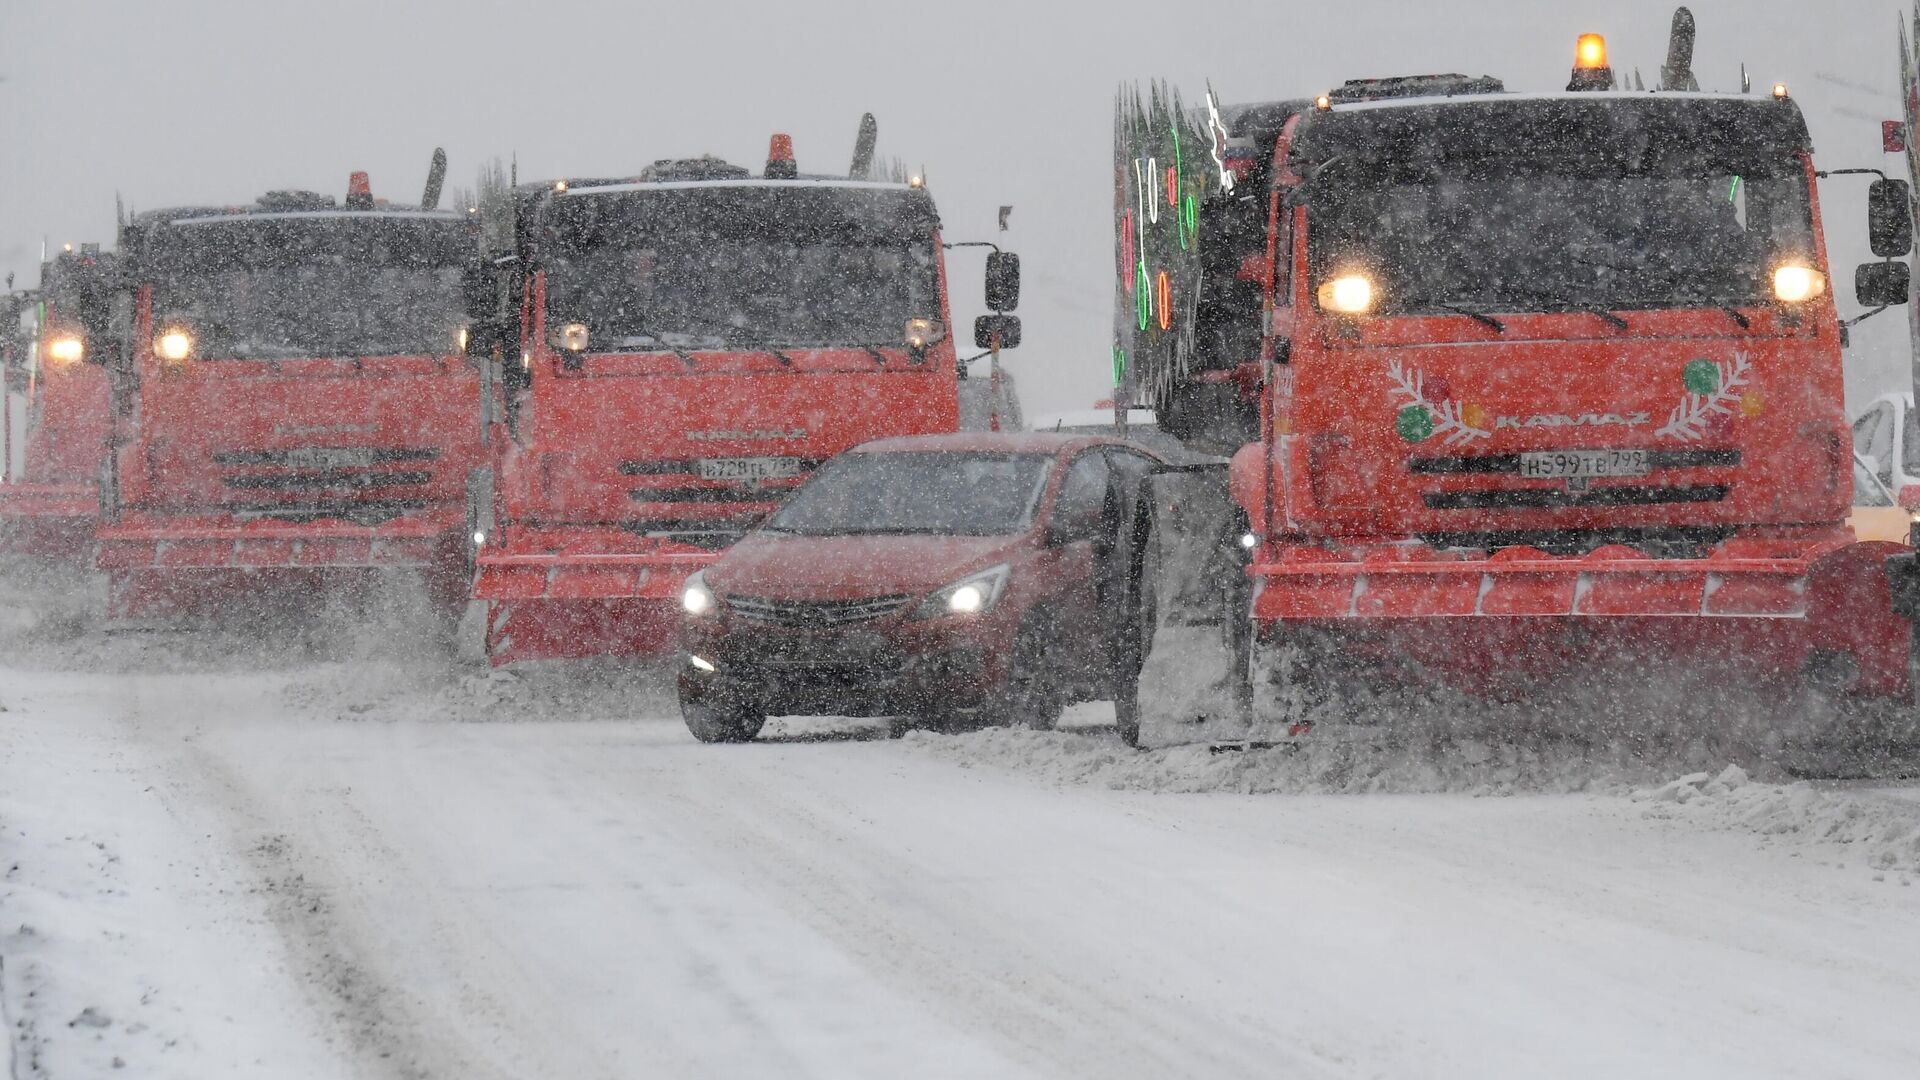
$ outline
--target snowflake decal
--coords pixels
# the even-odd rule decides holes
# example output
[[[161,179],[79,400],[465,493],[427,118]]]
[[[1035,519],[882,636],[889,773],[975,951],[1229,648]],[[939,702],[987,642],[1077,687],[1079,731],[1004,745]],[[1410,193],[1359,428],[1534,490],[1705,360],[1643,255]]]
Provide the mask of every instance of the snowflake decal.
[[[1388,363],[1387,373],[1393,384],[1388,396],[1402,406],[1396,426],[1402,436],[1413,443],[1438,434],[1448,446],[1460,446],[1491,437],[1491,432],[1466,421],[1463,403],[1453,400],[1436,403],[1429,400],[1424,393],[1424,375],[1417,369],[1407,368],[1397,359]]]
[[[1746,352],[1736,352],[1731,361],[1714,362],[1697,360],[1690,363],[1684,377],[1688,391],[1670,414],[1667,423],[1655,432],[1657,436],[1691,441],[1703,438],[1714,416],[1732,416],[1740,400],[1740,389],[1748,385],[1751,365]]]

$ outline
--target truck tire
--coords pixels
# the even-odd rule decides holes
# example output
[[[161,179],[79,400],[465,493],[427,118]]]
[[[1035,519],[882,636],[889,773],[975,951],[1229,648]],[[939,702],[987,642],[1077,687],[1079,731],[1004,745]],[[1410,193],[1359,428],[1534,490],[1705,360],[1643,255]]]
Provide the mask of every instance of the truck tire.
[[[739,704],[719,705],[711,703],[682,701],[681,708],[684,722],[696,739],[704,743],[743,743],[753,740],[764,726],[767,717],[762,713]]]

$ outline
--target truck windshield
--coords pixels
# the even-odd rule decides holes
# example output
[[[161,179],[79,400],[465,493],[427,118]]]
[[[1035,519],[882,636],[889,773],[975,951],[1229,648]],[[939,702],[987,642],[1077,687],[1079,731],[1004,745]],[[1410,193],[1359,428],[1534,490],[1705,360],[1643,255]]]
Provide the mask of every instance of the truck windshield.
[[[821,468],[762,527],[763,531],[815,536],[836,535],[904,534],[987,536],[1016,534],[1029,526],[1054,457],[1044,454],[918,451],[914,452],[863,452],[842,455]]]
[[[193,336],[196,359],[374,356],[453,353],[462,321],[461,269],[473,250],[464,222],[454,219],[318,214],[238,217],[178,224],[153,240],[146,253],[154,290],[154,326],[183,328]]]
[[[549,324],[586,324],[594,349],[860,346],[900,344],[907,319],[940,317],[935,219],[923,193],[890,189],[785,183],[744,185],[698,184],[604,193],[584,191],[556,198],[546,213]]]
[[[1373,277],[1383,311],[1434,312],[1463,307],[1479,311],[1607,310],[1754,305],[1771,302],[1771,269],[1788,258],[1814,264],[1809,194],[1797,159],[1785,157],[1762,176],[1707,170],[1682,174],[1631,175],[1533,162],[1484,163],[1467,174],[1365,175],[1333,165],[1308,200],[1309,259],[1315,282],[1355,271]]]

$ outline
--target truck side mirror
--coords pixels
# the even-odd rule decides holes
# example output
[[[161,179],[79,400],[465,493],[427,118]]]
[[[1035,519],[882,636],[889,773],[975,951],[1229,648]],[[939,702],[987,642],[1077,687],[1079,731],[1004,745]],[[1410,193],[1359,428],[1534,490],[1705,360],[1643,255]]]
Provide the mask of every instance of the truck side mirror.
[[[986,349],[995,347],[994,337],[998,335],[998,348],[1005,350],[1018,347],[1021,341],[1021,322],[1018,316],[996,314],[976,317],[974,333],[976,347]]]
[[[1863,264],[1856,269],[1855,287],[1856,299],[1862,307],[1877,308],[1907,303],[1910,297],[1911,279],[1911,267],[1905,262],[1888,261]]]
[[[463,271],[462,278],[463,309],[468,323],[468,353],[484,356],[490,355],[500,335],[500,306],[496,274],[489,264],[482,262],[468,265]]]
[[[1910,185],[1902,180],[1882,179],[1872,183],[1869,194],[1868,229],[1872,253],[1882,258],[1896,258],[1908,254],[1913,244],[1913,220]]]
[[[1018,254],[996,251],[988,255],[985,276],[985,289],[986,307],[999,314],[1017,309],[1021,289],[1020,260]]]

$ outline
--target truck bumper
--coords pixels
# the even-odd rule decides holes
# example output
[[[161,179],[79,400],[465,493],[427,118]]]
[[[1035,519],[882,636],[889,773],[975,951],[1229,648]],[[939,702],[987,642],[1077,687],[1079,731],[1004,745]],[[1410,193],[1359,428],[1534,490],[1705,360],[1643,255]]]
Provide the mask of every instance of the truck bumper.
[[[1811,538],[1730,540],[1697,558],[1659,558],[1619,545],[1578,556],[1557,556],[1529,547],[1506,548],[1487,555],[1408,545],[1347,549],[1305,546],[1268,548],[1248,571],[1254,582],[1252,615],[1257,633],[1270,641],[1298,635],[1332,641],[1352,652],[1394,654],[1467,681],[1486,681],[1521,672],[1536,677],[1591,659],[1655,662],[1682,657],[1721,658],[1763,676],[1796,675],[1818,663],[1840,663],[1852,690],[1872,697],[1908,695],[1912,624],[1898,615],[1891,600],[1889,557],[1912,551],[1891,542],[1856,542],[1844,533]]]

